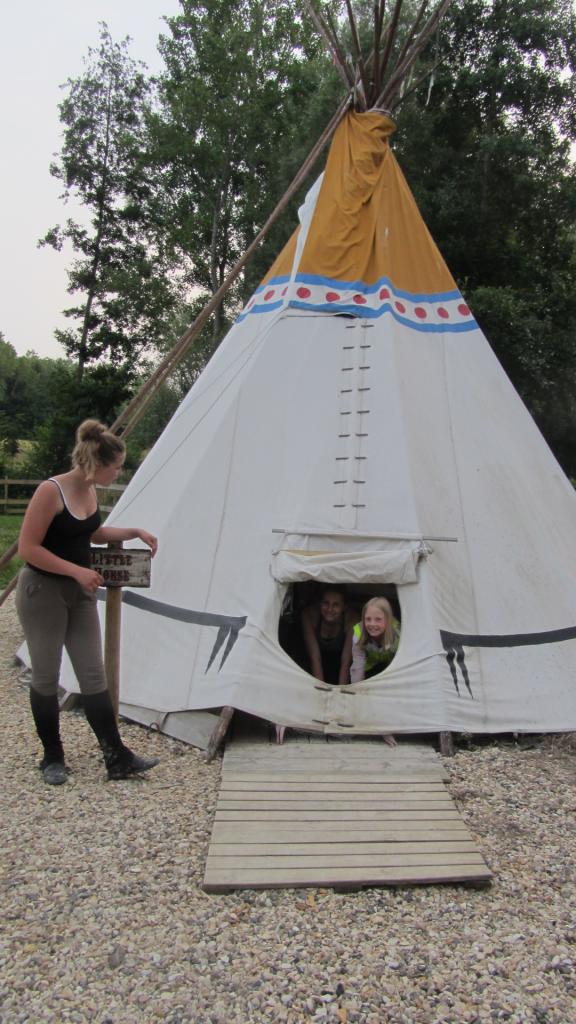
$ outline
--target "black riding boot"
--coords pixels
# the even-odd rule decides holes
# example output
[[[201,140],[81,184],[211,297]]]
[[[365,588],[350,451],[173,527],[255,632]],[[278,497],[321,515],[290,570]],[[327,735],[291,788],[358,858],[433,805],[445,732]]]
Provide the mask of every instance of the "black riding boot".
[[[61,741],[59,727],[59,706],[57,694],[47,696],[42,694],[30,687],[30,703],[33,717],[37,732],[44,749],[44,755],[40,764],[45,782],[52,785],[59,785],[67,782],[67,776],[64,760],[64,753]]]
[[[132,752],[123,743],[120,736],[114,712],[108,691],[103,691],[96,694],[83,695],[82,700],[86,716],[102,750],[109,780],[121,780],[140,773],[148,771],[159,763],[158,759],[140,757]]]

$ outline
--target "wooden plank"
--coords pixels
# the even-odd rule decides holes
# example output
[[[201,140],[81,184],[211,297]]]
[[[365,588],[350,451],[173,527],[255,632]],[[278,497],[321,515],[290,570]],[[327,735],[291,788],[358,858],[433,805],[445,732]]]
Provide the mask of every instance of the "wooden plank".
[[[297,743],[291,744],[271,742],[240,748],[235,744],[227,749],[223,758],[228,761],[263,761],[271,758],[281,761],[294,761],[300,758],[332,758],[336,761],[340,758],[346,761],[367,761],[373,758],[386,760],[393,765],[405,760],[412,764],[423,763],[431,765],[442,764],[442,758],[434,751],[421,751],[390,745],[381,740],[373,745],[350,745],[334,743]]]
[[[213,837],[209,856],[226,857],[249,857],[279,856],[290,857],[313,856],[339,856],[356,855],[360,852],[376,855],[381,854],[391,854],[401,857],[407,854],[473,853],[478,856],[477,846],[471,838],[453,841],[431,840],[424,842],[365,842],[351,841],[339,843],[327,842],[291,842],[286,839],[280,843],[261,842],[257,843],[235,842],[216,842]]]
[[[353,782],[320,782],[316,776],[311,780],[307,774],[299,781],[233,780],[227,777],[222,778],[221,791],[228,793],[236,792],[241,793],[253,792],[266,793],[297,793],[313,791],[321,794],[368,793],[396,793],[400,794],[419,793],[446,793],[445,788],[440,780],[429,782],[408,782],[404,783],[370,780],[369,779]]]
[[[283,745],[287,755],[295,751],[310,750],[327,751],[338,754],[349,752],[353,755],[368,755],[375,751],[385,751],[389,757],[410,756],[414,759],[420,757],[439,758],[439,754],[431,744],[415,744],[398,741],[396,746],[391,746],[385,742],[382,735],[368,737],[340,734],[332,737],[321,734],[316,734],[303,738],[289,732]],[[274,740],[274,727],[268,726],[265,737],[261,736],[249,741],[235,738],[230,749],[230,756],[244,754],[262,754],[268,749],[277,747]]]
[[[273,743],[262,744],[240,748],[235,745],[227,748],[224,759],[229,762],[242,760],[246,762],[276,760],[280,761],[310,758],[355,761],[360,760],[381,759],[392,765],[399,763],[442,765],[442,759],[433,751],[421,751],[398,747],[392,747],[381,740],[374,745],[318,744],[311,743],[290,745]]]
[[[307,787],[300,786],[296,789],[278,789],[261,791],[257,788],[240,789],[230,788],[223,782],[220,799],[231,801],[242,802],[255,800],[271,803],[295,803],[307,801],[325,802],[329,804],[336,800],[344,800],[350,802],[367,801],[405,803],[408,807],[416,803],[452,802],[448,793],[442,786],[429,789],[405,791],[387,787],[370,787],[367,783],[355,790],[345,790],[318,788],[314,780],[310,780]]]
[[[259,748],[239,750],[228,748],[225,758],[227,762],[237,761],[252,762],[273,759],[280,761],[312,758],[354,761],[376,759],[381,759],[392,765],[400,763],[436,765],[442,766],[442,759],[434,753],[413,752],[399,748],[393,748],[382,741],[372,748],[356,748],[349,746],[319,746],[308,744],[297,747],[287,747],[283,744],[272,743],[265,745],[261,744]]]
[[[481,867],[485,864],[479,852],[429,853],[424,851],[420,853],[399,855],[389,854],[375,854],[362,852],[352,855],[331,854],[327,855],[275,856],[248,856],[222,857],[211,853],[208,858],[207,867],[210,871],[230,868],[234,870],[279,870],[285,868],[290,870],[311,868],[344,869],[368,867],[375,868],[424,866],[424,867],[456,865],[475,865]]]
[[[261,800],[255,798],[239,800],[230,799],[225,796],[219,798],[217,809],[221,810],[274,811],[283,810],[295,812],[309,810],[320,805],[322,810],[348,811],[361,810],[386,810],[393,811],[398,807],[407,807],[407,802],[401,800],[368,798],[364,800],[355,799],[344,800],[321,798],[320,802],[314,796],[309,801],[299,795],[291,800],[287,799],[271,799],[264,795]],[[414,800],[410,802],[410,806],[417,810],[427,811],[428,809],[441,810],[452,805],[450,799]]]
[[[366,782],[370,784],[415,785],[426,784],[437,785],[443,782],[441,773],[432,773],[428,771],[398,772],[381,772],[368,770],[363,772],[342,773],[342,782],[353,784]],[[253,783],[260,782],[289,782],[298,783],[309,780],[310,772],[306,770],[294,771],[294,770],[258,772],[242,771],[227,769],[223,765],[222,774],[223,784],[235,781]],[[314,772],[314,778],[317,783],[340,785],[339,777],[331,773]]]
[[[253,872],[230,869],[214,869],[206,873],[204,887],[208,892],[238,887],[247,888],[271,888],[323,886],[344,886],[352,884],[363,886],[447,883],[467,881],[484,882],[490,880],[492,874],[487,868],[476,865],[440,865],[427,867],[415,866],[376,868],[340,868],[336,870],[327,868],[305,868],[259,869]]]
[[[424,763],[411,765],[407,762],[392,764],[383,760],[372,762],[368,759],[359,759],[355,761],[343,759],[325,760],[320,760],[316,758],[308,760],[303,757],[285,761],[271,761],[263,760],[229,762],[224,766],[223,775],[227,774],[231,768],[244,772],[249,770],[259,772],[295,772],[299,774],[306,772],[317,774],[329,774],[333,777],[350,775],[373,771],[380,774],[385,773],[390,775],[395,772],[410,773],[415,781],[426,775],[445,780],[449,778],[448,774],[437,766],[429,767]]]
[[[453,841],[471,837],[463,822],[442,822],[437,823],[421,822],[387,822],[385,830],[380,823],[371,828],[368,823],[350,825],[344,830],[339,823],[327,822],[302,822],[297,832],[298,840],[310,843],[320,842],[333,844],[385,842],[391,844],[408,842]],[[253,843],[284,844],[294,838],[295,830],[292,822],[275,822],[272,830],[269,823],[255,822],[244,822],[240,830],[237,824],[218,821],[213,826],[212,843],[227,843],[248,844]]]
[[[222,809],[217,805],[216,812],[216,820],[239,821],[325,821],[330,820],[342,822],[361,821],[388,821],[395,820],[399,821],[430,820],[457,820],[459,816],[457,810],[449,809],[442,811],[436,809],[428,810],[412,810],[408,811],[400,810],[323,810],[302,810],[292,811],[263,809],[259,810],[238,810]]]

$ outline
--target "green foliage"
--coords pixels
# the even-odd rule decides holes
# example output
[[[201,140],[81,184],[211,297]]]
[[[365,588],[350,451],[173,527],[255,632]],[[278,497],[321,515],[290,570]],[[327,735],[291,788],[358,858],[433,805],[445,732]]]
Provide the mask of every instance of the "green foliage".
[[[430,230],[493,347],[566,469],[576,468],[575,416],[576,390],[576,298],[574,294],[576,199],[576,170],[570,159],[570,141],[576,139],[576,35],[572,5],[562,0],[496,2],[469,0],[451,7],[439,40],[427,54],[430,64],[440,53],[444,60],[431,88],[427,79],[405,105],[398,120],[397,153]]]
[[[56,396],[60,381],[71,376],[72,372],[70,364],[63,360],[43,359],[31,352],[19,357],[12,345],[6,342],[0,332],[0,475],[9,475],[15,472],[16,458],[24,440],[35,441],[38,432],[44,424],[57,415],[58,409]]]
[[[206,295],[213,294],[259,230],[310,147],[319,120],[328,120],[333,111],[332,96],[327,103],[320,73],[327,63],[317,39],[287,0],[270,5],[258,0],[244,0],[232,6],[227,0],[182,1],[182,15],[168,19],[170,34],[161,40],[160,48],[167,68],[159,80],[160,106],[150,123],[153,158],[163,184],[158,212],[167,232],[167,245],[185,268],[188,282]],[[213,337],[220,338],[227,309],[232,318],[263,269],[276,255],[280,239],[273,233],[263,256],[230,294],[214,323]],[[285,240],[289,228],[285,225],[281,242]]]
[[[0,554],[2,554],[17,540],[23,517],[16,515],[0,515]],[[0,570],[0,592],[4,589],[9,582],[22,565],[22,561],[16,555],[10,562]]]
[[[97,366],[87,368],[81,380],[71,374],[62,375],[55,383],[54,397],[58,410],[57,416],[45,422],[37,432],[37,442],[22,468],[23,477],[40,478],[69,469],[70,454],[74,446],[77,426],[86,418],[96,418],[105,423],[112,422],[131,395],[134,378],[133,371],[125,366],[117,368],[109,364],[103,363]]]
[[[64,141],[59,160],[51,168],[51,173],[64,183],[64,200],[72,194],[84,204],[90,225],[69,221],[48,231],[41,243],[60,249],[65,240],[70,241],[77,256],[68,272],[70,293],[81,296],[78,304],[64,311],[74,325],[55,334],[70,356],[76,358],[80,378],[85,364],[105,357],[117,367],[136,358],[141,351],[161,338],[174,299],[160,240],[148,214],[151,183],[147,177],[144,120],[150,86],[141,67],[128,56],[126,40],[119,44],[113,42],[106,25],[102,23],[99,50],[90,49],[83,75],[66,83],[66,97],[60,105],[60,117],[64,127]]]

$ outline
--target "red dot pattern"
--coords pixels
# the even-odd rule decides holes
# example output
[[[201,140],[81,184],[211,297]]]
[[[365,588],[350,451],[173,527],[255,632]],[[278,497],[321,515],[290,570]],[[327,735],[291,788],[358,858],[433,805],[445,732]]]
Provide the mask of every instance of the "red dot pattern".
[[[472,316],[471,311],[466,303],[460,302],[455,309],[441,305],[434,307],[430,306],[418,305],[407,308],[406,304],[399,300],[394,300],[394,307],[399,314],[406,314],[414,317],[421,321],[428,320],[433,310],[439,319],[446,321],[452,319],[457,311],[460,317],[467,318]],[[330,303],[342,302],[347,303],[351,301],[356,305],[361,306],[366,305],[372,300],[370,304],[374,305],[375,295],[368,296],[358,293],[352,295],[330,290],[325,292],[323,301]],[[312,289],[301,284],[296,291],[296,295],[303,300],[311,299]],[[378,293],[378,299],[382,302],[393,298],[393,294],[388,287],[381,287]],[[263,293],[263,301],[268,302],[274,298],[278,289],[270,288]],[[258,299],[255,295],[246,306],[246,312],[251,310]],[[277,293],[282,296],[286,295],[289,289],[288,285]],[[317,301],[322,301],[320,294]]]

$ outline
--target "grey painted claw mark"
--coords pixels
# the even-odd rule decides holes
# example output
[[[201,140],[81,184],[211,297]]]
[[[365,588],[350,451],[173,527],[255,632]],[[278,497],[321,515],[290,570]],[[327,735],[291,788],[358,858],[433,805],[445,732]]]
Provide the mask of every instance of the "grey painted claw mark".
[[[237,639],[239,632],[239,628],[228,625],[222,625],[219,629],[217,637],[206,668],[206,672],[208,672],[219,651],[226,640],[227,642],[219,667],[218,672],[221,669]]]
[[[440,629],[441,640],[446,654],[446,658],[458,696],[460,696],[456,663],[460,669],[462,677],[470,696],[474,699],[466,664],[465,660],[464,647],[505,648],[546,644],[561,642],[572,639],[576,639],[576,627],[565,628],[536,633],[484,635],[458,634]]]
[[[227,641],[218,671],[222,668],[247,620],[247,616],[226,616],[213,613],[196,611],[175,606],[146,597],[139,593],[135,593],[129,590],[123,590],[123,603],[147,612],[174,620],[204,626],[218,626],[218,633],[205,671],[208,672],[225,641]],[[104,599],[104,595],[99,594],[99,599]]]

